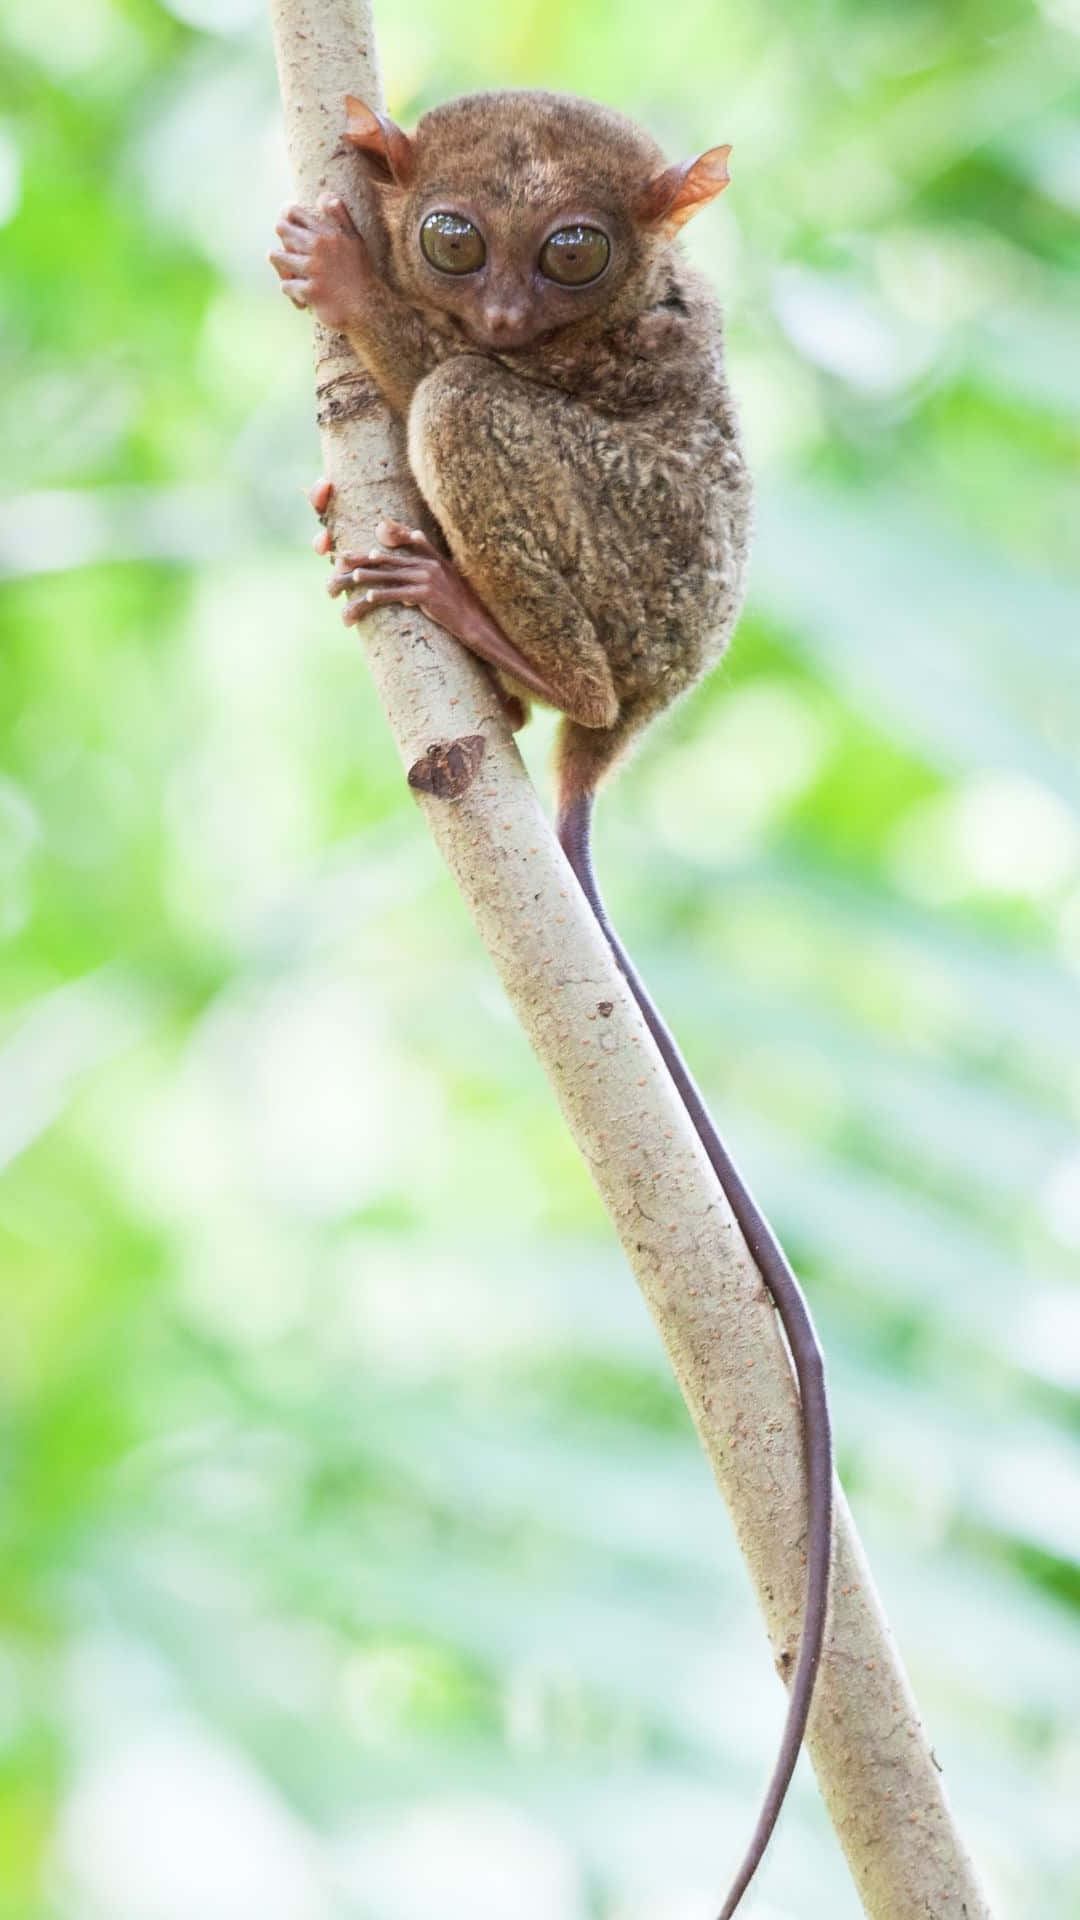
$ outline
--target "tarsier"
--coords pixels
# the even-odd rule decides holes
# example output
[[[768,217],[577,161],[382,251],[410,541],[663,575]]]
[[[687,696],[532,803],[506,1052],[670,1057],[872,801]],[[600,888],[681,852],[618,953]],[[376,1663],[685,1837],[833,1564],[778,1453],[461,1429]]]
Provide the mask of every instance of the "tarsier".
[[[345,335],[407,431],[408,462],[446,545],[442,552],[418,530],[383,521],[370,552],[337,555],[330,592],[349,596],[344,619],[354,624],[382,603],[416,605],[491,667],[513,724],[522,724],[532,695],[562,712],[556,755],[559,841],[648,1025],[780,1314],[800,1392],[808,1492],[807,1576],[804,1621],[778,1760],[748,1849],[719,1919],[733,1915],[769,1840],[802,1743],[821,1651],[828,1595],[832,1485],[831,1435],[821,1356],[808,1307],[784,1254],[729,1158],[680,1053],[608,921],[592,871],[589,828],[596,787],[640,733],[720,657],[740,609],[749,533],[750,486],[724,370],[721,317],[713,297],[673,244],[681,225],[728,184],[727,146],[670,166],[653,140],[625,118],[583,100],[537,92],[502,92],[456,100],[425,115],[412,136],[350,95],[343,140],[360,155],[386,249],[381,273],[340,198],[284,212],[271,260],[290,299]],[[333,490],[324,480],[311,493],[324,516]]]

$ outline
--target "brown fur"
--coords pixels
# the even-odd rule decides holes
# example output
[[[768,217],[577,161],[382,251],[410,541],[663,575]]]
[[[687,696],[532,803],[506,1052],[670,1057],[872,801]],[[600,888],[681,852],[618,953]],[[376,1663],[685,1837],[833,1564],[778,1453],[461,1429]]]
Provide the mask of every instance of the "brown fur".
[[[558,754],[561,794],[593,785],[631,739],[719,658],[740,609],[749,530],[750,486],[723,364],[721,313],[712,295],[685,262],[669,225],[643,226],[635,214],[666,165],[652,138],[614,112],[565,95],[506,92],[458,99],[423,116],[411,140],[411,178],[379,185],[376,198],[386,233],[389,286],[348,337],[407,426],[410,464],[459,569],[506,633],[565,698]],[[543,236],[562,218],[602,220],[613,244],[610,268],[595,287],[565,289],[541,280],[534,263]],[[447,204],[477,218],[488,240],[488,271],[481,277],[440,275],[422,256],[417,237],[424,214]],[[500,304],[526,307],[531,339],[502,350],[486,320]]]

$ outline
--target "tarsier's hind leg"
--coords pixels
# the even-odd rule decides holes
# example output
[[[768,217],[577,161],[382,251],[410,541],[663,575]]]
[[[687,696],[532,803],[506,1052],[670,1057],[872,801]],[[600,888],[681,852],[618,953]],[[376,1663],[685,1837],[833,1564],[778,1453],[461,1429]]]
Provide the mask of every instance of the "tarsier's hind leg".
[[[332,482],[322,477],[307,493],[321,524],[313,542],[317,552],[331,555],[336,569],[328,586],[332,596],[348,595],[342,618],[349,626],[366,617],[379,604],[421,605],[435,622],[460,637],[489,669],[493,690],[512,730],[518,731],[528,721],[530,692],[547,692],[535,682],[532,687],[514,677],[513,669],[529,673],[528,664],[492,623],[450,561],[433,547],[422,531],[395,521],[382,521],[376,530],[381,545],[362,554],[332,553],[332,539],[326,523],[333,494]]]
[[[409,457],[419,485],[444,534],[456,565],[480,600],[549,687],[552,703],[586,729],[611,729],[618,719],[619,704],[608,660],[593,625],[568,584],[556,554],[542,544],[525,508],[535,494],[535,477],[530,487],[520,455],[523,434],[536,435],[535,400],[522,394],[523,383],[495,362],[463,354],[439,366],[418,386],[409,415]]]

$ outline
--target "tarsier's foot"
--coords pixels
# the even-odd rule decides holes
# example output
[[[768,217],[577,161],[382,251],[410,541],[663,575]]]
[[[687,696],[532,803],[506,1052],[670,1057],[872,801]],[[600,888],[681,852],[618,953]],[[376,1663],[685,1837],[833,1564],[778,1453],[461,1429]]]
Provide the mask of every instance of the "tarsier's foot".
[[[299,308],[309,307],[326,326],[345,331],[357,317],[373,273],[367,246],[355,228],[344,202],[334,196],[322,195],[314,211],[295,204],[284,209],[275,228],[282,245],[267,256],[281,279],[283,293]]]
[[[436,550],[422,531],[388,519],[375,529],[381,545],[363,555],[347,554],[333,557],[335,570],[328,587],[331,595],[352,594],[342,616],[346,625],[357,624],[378,605],[395,603],[416,606],[463,643],[491,668],[495,690],[511,728],[518,731],[529,719],[528,701],[501,681],[503,672],[521,687],[556,705],[558,698],[551,687],[501,631],[453,564]],[[323,477],[308,491],[308,497],[321,522],[326,517],[333,492],[333,484]],[[318,552],[329,553],[332,545],[325,524],[312,541]]]
[[[334,490],[332,482],[322,476],[307,492],[306,496],[321,523],[312,543],[316,552],[330,555],[332,546],[331,536],[325,522]],[[493,687],[512,730],[520,730],[530,717],[528,703],[503,685],[496,670],[490,669]],[[344,556],[330,590],[336,594],[361,584],[350,579],[342,585],[342,579],[357,572],[393,560],[393,554],[375,550],[378,560],[359,561],[356,556]],[[405,528],[398,523],[384,523],[399,536],[408,535],[410,550],[415,556],[424,537]],[[375,602],[364,602],[354,614],[351,607],[346,609],[345,618],[351,622],[362,617]],[[431,555],[434,550],[424,541],[425,555]],[[399,556],[400,565],[405,556]],[[386,585],[385,575],[380,577]]]
[[[438,553],[422,532],[395,521],[382,521],[375,531],[381,545],[362,555],[340,554],[328,589],[332,596],[348,593],[352,596],[342,616],[346,624],[354,624],[365,618],[376,606],[393,603],[420,607],[432,620],[459,638],[467,641],[478,618],[485,616],[483,607],[451,562]]]

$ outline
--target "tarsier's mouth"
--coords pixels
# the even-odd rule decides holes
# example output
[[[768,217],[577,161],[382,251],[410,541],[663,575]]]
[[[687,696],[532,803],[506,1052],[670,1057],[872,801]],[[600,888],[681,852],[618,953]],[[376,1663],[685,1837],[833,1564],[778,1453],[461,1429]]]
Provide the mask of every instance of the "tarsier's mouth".
[[[533,347],[550,335],[553,329],[530,329],[518,335],[496,337],[467,327],[466,331],[471,341],[488,353],[504,356],[523,351]]]

